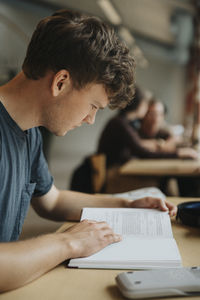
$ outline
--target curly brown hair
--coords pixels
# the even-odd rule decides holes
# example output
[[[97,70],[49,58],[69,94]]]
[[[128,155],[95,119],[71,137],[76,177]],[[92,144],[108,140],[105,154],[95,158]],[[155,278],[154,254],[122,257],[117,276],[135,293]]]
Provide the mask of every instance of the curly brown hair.
[[[112,28],[96,17],[88,16],[75,12],[67,10],[61,10],[52,15],[41,20],[37,26],[34,32],[27,50],[26,56],[22,68],[26,76],[30,79],[36,80],[44,76],[49,69],[56,73],[62,69],[68,69],[75,88],[80,89],[90,83],[99,83],[104,85],[109,98],[109,108],[123,108],[130,102],[133,97],[134,91],[134,59],[129,55],[129,50],[122,41],[120,41]]]

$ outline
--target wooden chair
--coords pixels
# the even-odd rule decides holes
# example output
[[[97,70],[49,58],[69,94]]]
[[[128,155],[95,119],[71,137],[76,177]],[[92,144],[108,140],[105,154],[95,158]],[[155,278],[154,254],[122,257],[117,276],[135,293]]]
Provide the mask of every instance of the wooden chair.
[[[91,175],[92,185],[94,193],[99,193],[104,191],[106,179],[106,157],[104,154],[100,153],[101,154],[95,154],[90,156],[90,161],[92,169],[92,177]]]

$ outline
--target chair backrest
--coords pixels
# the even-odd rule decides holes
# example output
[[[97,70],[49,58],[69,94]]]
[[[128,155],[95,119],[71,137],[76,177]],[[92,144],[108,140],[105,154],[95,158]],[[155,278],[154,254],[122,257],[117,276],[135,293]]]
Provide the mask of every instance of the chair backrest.
[[[94,193],[102,192],[104,190],[106,178],[106,157],[104,154],[100,153],[101,154],[95,154],[90,156],[90,158],[92,169],[92,177],[91,175],[92,185]]]
[[[88,193],[99,193],[104,191],[105,184],[106,180],[106,158],[104,154],[94,154],[85,158],[83,162],[76,168],[72,176],[71,184],[70,188],[75,191],[83,192]]]

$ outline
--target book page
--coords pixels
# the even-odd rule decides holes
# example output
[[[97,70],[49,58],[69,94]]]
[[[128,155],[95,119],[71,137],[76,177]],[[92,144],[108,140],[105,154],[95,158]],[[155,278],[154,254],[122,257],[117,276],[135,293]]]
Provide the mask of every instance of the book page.
[[[104,221],[108,223],[114,232],[123,235],[132,235],[135,237],[142,238],[146,237],[151,238],[168,238],[173,237],[170,220],[169,216],[167,212],[163,212],[153,209],[145,209],[107,208],[84,208],[82,215],[81,220],[86,219],[94,220],[99,221]]]
[[[120,193],[114,194],[112,195],[119,198],[124,198],[132,200],[137,200],[146,197],[161,198],[159,199],[165,200],[166,198],[166,197],[162,192],[161,190],[156,187],[145,187],[147,188],[143,188],[130,191],[124,193]]]
[[[89,219],[99,221],[106,221],[113,229],[117,233],[122,234],[122,241],[115,243],[109,245],[98,252],[88,257],[71,259],[68,267],[91,268],[132,269],[140,269],[166,267],[181,267],[181,257],[175,240],[173,237],[170,220],[168,213],[153,209],[115,208],[83,208],[82,219]]]
[[[112,268],[133,269],[131,268],[139,269],[143,269],[163,267],[177,267],[181,265],[181,259],[175,240],[170,238],[168,239],[150,239],[146,238],[142,239],[136,239],[129,236],[125,236],[121,242],[112,244],[109,245],[100,251],[88,257],[73,259],[70,261],[70,265],[72,266],[100,268]]]

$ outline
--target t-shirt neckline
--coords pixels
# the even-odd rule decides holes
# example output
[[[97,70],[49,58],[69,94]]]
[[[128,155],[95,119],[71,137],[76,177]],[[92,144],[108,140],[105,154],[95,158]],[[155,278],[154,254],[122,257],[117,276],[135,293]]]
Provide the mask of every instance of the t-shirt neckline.
[[[28,133],[28,130],[24,131],[19,127],[19,126],[13,119],[10,115],[1,101],[0,102],[0,113],[2,113],[5,118],[6,119],[8,123],[12,128],[18,136],[22,137],[26,137]]]

